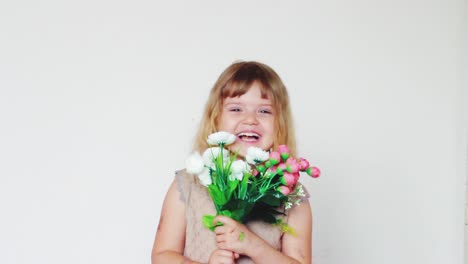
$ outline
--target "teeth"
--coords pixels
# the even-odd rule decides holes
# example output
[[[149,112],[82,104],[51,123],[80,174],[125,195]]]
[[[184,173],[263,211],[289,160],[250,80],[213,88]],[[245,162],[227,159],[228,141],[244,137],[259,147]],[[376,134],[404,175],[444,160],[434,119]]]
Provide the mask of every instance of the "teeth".
[[[243,136],[254,137],[259,137],[259,135],[255,133],[249,133],[245,132],[247,133],[240,133],[239,136]]]
[[[238,134],[238,137],[243,138],[245,140],[250,140],[255,139],[255,140],[259,139],[260,135],[256,133],[247,132],[243,132]]]

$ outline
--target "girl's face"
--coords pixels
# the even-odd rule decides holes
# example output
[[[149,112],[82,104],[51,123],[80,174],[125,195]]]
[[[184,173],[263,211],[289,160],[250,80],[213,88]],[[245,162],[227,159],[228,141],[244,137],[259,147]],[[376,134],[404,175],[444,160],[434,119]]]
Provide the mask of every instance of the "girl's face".
[[[218,130],[228,132],[237,136],[236,140],[233,144],[229,146],[230,150],[236,152],[241,156],[245,156],[249,147],[253,146],[258,147],[264,150],[268,150],[272,147],[274,138],[275,114],[271,100],[261,98],[261,93],[259,84],[255,81],[248,91],[244,94],[238,97],[228,97],[223,100],[222,112],[218,121]]]

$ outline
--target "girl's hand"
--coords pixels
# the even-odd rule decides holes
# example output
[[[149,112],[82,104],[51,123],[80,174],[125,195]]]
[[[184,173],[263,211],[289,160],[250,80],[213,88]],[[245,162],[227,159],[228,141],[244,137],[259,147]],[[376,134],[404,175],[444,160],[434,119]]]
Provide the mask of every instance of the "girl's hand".
[[[240,256],[236,253],[234,253],[230,251],[221,249],[216,249],[218,250],[213,251],[209,259],[209,263],[207,264],[235,264],[235,259],[236,259]]]
[[[244,225],[228,217],[224,216],[215,216],[213,223],[215,224],[220,222],[224,225],[216,227],[214,231],[216,235],[216,241],[218,248],[228,250],[240,254],[245,255],[249,255],[248,252],[259,245],[263,240],[260,239],[253,233]]]

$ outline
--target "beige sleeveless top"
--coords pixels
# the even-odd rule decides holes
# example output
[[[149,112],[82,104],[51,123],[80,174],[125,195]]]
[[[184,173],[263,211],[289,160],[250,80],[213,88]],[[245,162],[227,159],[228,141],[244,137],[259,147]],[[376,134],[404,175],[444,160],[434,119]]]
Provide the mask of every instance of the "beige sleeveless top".
[[[207,188],[201,184],[196,176],[186,173],[184,169],[176,172],[175,178],[181,199],[186,204],[186,231],[184,255],[195,262],[208,263],[211,253],[217,249],[214,232],[204,227],[202,223],[202,217],[207,214],[216,215],[216,210],[212,200],[207,191]],[[281,230],[277,227],[271,224],[266,223],[262,221],[251,221],[245,225],[253,232],[270,244],[274,248],[280,251],[282,234]],[[235,263],[244,264],[253,263],[249,257],[245,256],[241,256]],[[287,222],[287,217],[283,217],[283,221]],[[309,198],[307,194],[305,198]]]

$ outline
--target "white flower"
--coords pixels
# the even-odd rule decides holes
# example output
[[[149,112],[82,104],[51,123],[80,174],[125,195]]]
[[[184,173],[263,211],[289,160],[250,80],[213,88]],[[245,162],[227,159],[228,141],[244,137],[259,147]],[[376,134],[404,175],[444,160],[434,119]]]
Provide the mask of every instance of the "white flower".
[[[204,169],[198,176],[199,179],[202,185],[206,186],[212,184],[212,178],[211,180],[210,170],[208,168],[204,168]]]
[[[224,131],[220,131],[209,135],[207,140],[208,144],[213,145],[218,145],[222,144],[227,145],[231,144],[236,140],[236,136],[230,133]]]
[[[243,174],[242,172],[240,173],[231,173],[229,176],[229,180],[232,181],[236,180],[236,179],[240,181],[243,179]]]
[[[204,161],[199,152],[193,152],[186,160],[186,170],[188,173],[195,174],[199,174],[203,171],[204,167]]]
[[[204,151],[203,156],[204,164],[209,167],[212,167],[214,164],[214,159],[218,157],[221,150],[221,148],[217,147],[211,147],[213,148],[209,148]],[[225,162],[229,160],[229,151],[226,149],[222,149],[223,155],[223,161]]]
[[[250,168],[250,167],[247,163],[242,160],[236,160],[232,162],[231,167],[231,171],[230,180],[235,180],[233,179],[242,180],[243,178],[243,176],[245,172],[249,172]]]
[[[247,151],[246,159],[249,164],[255,165],[262,162],[266,161],[269,157],[269,153],[265,151],[260,148],[256,147],[249,147]]]
[[[232,172],[238,173],[241,172],[248,172],[250,167],[249,166],[247,163],[242,160],[236,160],[232,162],[231,167]]]
[[[303,186],[301,185],[297,185],[296,190],[297,188],[297,195],[301,197],[305,197],[305,193],[303,189]]]
[[[302,185],[301,184],[297,184],[295,188],[288,196],[288,200],[285,204],[285,209],[287,210],[291,208],[300,204],[303,200],[301,197],[305,197],[306,196]]]

